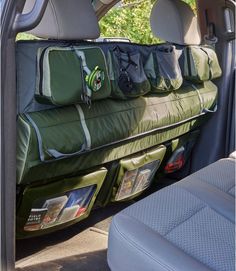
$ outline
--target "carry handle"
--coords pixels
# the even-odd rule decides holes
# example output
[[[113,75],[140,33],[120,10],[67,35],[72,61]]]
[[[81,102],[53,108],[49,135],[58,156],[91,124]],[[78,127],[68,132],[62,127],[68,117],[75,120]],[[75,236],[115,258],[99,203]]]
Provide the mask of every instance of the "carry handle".
[[[32,29],[37,26],[40,22],[46,9],[47,5],[49,0],[36,0],[34,5],[32,9],[29,13],[24,14],[20,13],[17,14],[13,27],[14,31],[16,31],[16,33],[21,32],[27,31]]]
[[[66,153],[68,154],[60,152],[54,149],[47,149],[47,153],[51,156],[56,159],[66,158],[78,155],[87,150],[86,144],[83,144],[80,150],[72,153]]]
[[[85,121],[85,117],[82,109],[80,105],[76,104],[78,105],[75,105],[76,109],[77,110],[80,117],[80,119],[84,135],[84,142],[82,145],[80,150],[72,153],[63,153],[58,151],[54,149],[46,149],[45,151],[51,156],[56,159],[66,158],[80,154],[91,149],[91,136]],[[38,143],[39,156],[41,161],[45,163],[45,159],[42,136],[39,129],[36,123],[35,122],[28,113],[24,114],[26,118],[33,127],[35,131]]]

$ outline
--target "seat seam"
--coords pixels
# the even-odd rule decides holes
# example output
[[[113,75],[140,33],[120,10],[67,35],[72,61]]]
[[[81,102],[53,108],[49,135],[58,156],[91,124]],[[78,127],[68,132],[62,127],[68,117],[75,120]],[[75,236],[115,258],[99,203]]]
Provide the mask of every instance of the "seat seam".
[[[207,182],[207,181],[199,177],[196,177],[196,179],[200,181],[204,184],[217,190],[221,193],[222,193],[221,197],[228,201],[232,201],[227,197],[231,196],[229,197],[233,197],[226,192],[228,191],[224,191],[218,187],[212,184]],[[207,205],[210,206],[210,205],[200,198],[195,194],[189,190],[188,191],[187,187],[183,186],[180,186],[190,193],[199,199]],[[210,193],[212,193],[211,191]]]
[[[204,204],[219,215],[224,218],[230,222],[234,224],[231,219],[230,219],[216,209],[215,206],[212,206],[199,197],[198,195],[193,193],[192,191],[188,190],[188,187],[182,186],[180,187],[184,189],[184,190],[188,192],[192,195],[197,198]],[[229,202],[231,202],[231,200],[227,197],[231,197],[233,200],[234,198],[232,195],[228,194],[224,191],[223,191],[211,184],[207,183],[206,184],[210,186],[211,186],[215,189],[221,192],[223,194],[220,196]],[[202,181],[201,179],[198,180]]]
[[[177,269],[171,269],[173,268],[169,266],[159,260],[154,258],[149,252],[144,249],[144,248],[133,241],[126,235],[119,230],[116,224],[115,220],[114,219],[113,224],[116,230],[126,242],[138,250],[142,252],[147,256],[164,268],[170,271],[174,271]],[[145,224],[134,218],[137,222],[142,224],[146,226]]]
[[[193,217],[205,208],[208,206],[206,205],[204,206],[199,209],[193,214],[187,218],[182,221],[180,222],[182,223],[180,223],[167,232],[163,235],[165,237],[175,229],[181,225],[185,223],[185,222]]]

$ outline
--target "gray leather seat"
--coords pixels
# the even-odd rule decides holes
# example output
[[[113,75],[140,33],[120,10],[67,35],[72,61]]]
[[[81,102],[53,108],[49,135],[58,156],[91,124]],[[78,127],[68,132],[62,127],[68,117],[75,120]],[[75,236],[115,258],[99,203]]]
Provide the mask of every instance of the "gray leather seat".
[[[163,189],[136,203],[126,209],[114,217],[110,228],[108,252],[108,262],[112,271],[161,271],[172,270],[179,271],[204,270],[231,271],[235,270],[235,215],[234,211],[235,201],[235,171],[236,161],[233,157],[219,161],[191,175],[180,182]]]

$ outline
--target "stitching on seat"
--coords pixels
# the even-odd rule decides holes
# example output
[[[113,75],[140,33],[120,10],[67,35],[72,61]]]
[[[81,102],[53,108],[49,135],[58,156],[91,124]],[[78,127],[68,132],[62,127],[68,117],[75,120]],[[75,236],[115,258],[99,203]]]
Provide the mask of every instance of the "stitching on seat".
[[[190,219],[205,208],[208,206],[204,206],[199,209],[193,214],[187,218],[185,219],[180,223],[173,228],[163,235],[164,236],[166,236],[175,229],[184,223],[188,220]]]
[[[148,252],[142,247],[133,241],[126,235],[119,230],[116,224],[115,219],[113,220],[113,224],[116,230],[121,236],[125,241],[129,241],[127,243],[132,246],[136,248],[138,250],[142,252],[147,256],[164,268],[167,270],[171,271],[175,271],[177,269],[173,269],[169,266],[157,259],[156,259]],[[141,222],[134,218],[137,222],[146,226],[145,224]]]
[[[221,212],[214,206],[213,206],[202,200],[203,199],[196,194],[188,189],[188,187],[182,186],[181,187],[181,188],[188,192],[192,195],[197,198],[201,201],[208,207],[219,215],[223,217],[229,221],[229,222],[233,223],[233,221],[229,218],[226,216]],[[228,201],[228,202],[232,202],[233,201],[229,198],[235,199],[234,198],[232,195],[228,194],[224,191],[221,190],[217,187],[211,184],[207,183],[203,181],[199,177],[198,181],[199,179],[204,185],[209,186],[216,190],[218,190],[221,194],[221,198],[222,198]]]

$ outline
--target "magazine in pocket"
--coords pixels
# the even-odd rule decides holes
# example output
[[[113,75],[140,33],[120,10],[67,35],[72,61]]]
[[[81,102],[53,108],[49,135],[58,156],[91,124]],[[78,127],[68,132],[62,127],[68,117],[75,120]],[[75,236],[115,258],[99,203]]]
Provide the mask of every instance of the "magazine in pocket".
[[[104,168],[85,175],[68,178],[40,185],[36,185],[36,184],[26,187],[21,196],[21,202],[17,211],[17,238],[33,237],[55,231],[55,230],[64,228],[77,222],[87,217],[89,214],[94,204],[108,171]]]
[[[114,191],[112,201],[126,200],[137,196],[145,190],[150,186],[155,175],[160,166],[165,154],[166,150],[165,146],[161,145],[159,147],[145,153],[129,158],[120,160],[120,165],[118,169],[116,184],[113,190]]]

